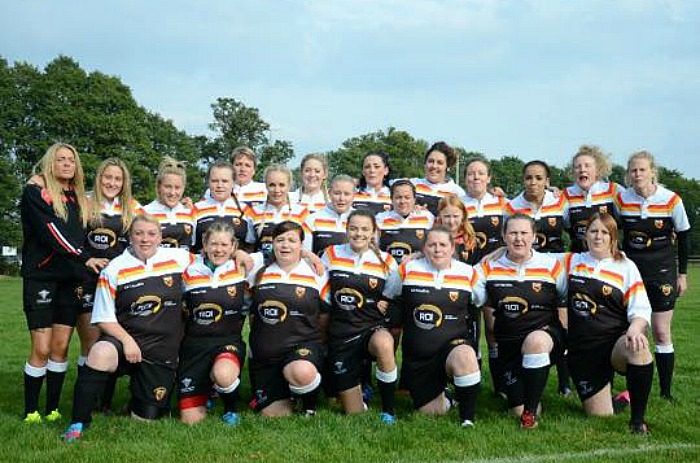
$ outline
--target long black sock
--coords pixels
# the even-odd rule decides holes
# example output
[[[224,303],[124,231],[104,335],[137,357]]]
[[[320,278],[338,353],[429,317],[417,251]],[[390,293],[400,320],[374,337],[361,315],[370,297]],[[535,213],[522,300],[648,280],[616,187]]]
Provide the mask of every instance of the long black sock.
[[[480,382],[470,386],[455,386],[455,393],[458,404],[459,414],[461,422],[468,420],[473,422],[475,418],[476,405],[477,401],[478,393],[480,389]]]
[[[535,414],[537,413],[537,408],[542,396],[548,378],[549,370],[549,365],[544,367],[534,368],[523,368],[522,371],[524,387],[524,409]]]
[[[230,391],[222,390],[221,388],[217,388],[220,397],[224,405],[224,412],[226,413],[230,412],[237,413],[238,411],[238,406],[239,386],[240,382],[237,378],[234,389]]]
[[[381,379],[379,377],[377,383],[382,403],[382,412],[387,413],[391,415],[395,415],[395,399],[396,377],[396,368],[392,373],[388,373],[377,371],[377,376],[384,375],[393,376],[393,381],[384,381],[385,377]]]
[[[111,374],[108,379],[105,385],[102,395],[101,394],[100,409],[107,410],[112,408],[112,404],[116,389],[116,385],[118,378],[116,374]]]
[[[568,363],[568,356],[565,352],[559,359],[556,365],[558,381],[558,389],[560,393],[565,393],[570,389],[569,376],[570,378]]]
[[[92,411],[97,399],[102,393],[105,385],[109,378],[110,373],[96,370],[86,365],[80,372],[75,385],[71,423],[75,423],[80,422],[86,424],[90,423]]]
[[[301,396],[302,401],[302,405],[305,411],[316,411],[318,399],[319,387],[310,392],[306,393]]]
[[[56,362],[49,360],[47,367],[46,383],[47,387],[46,414],[48,415],[53,411],[58,409],[67,368],[67,362]]]
[[[488,360],[489,368],[494,394],[505,393],[506,391],[506,387],[502,377],[503,373],[499,363],[498,356],[498,348],[489,348],[489,355]]]
[[[643,365],[627,365],[627,387],[629,392],[630,398],[631,418],[630,422],[636,424],[641,424],[643,421],[652,385],[653,375],[653,363]]]
[[[25,416],[38,410],[39,396],[46,372],[46,367],[36,367],[32,366],[27,363],[24,369],[24,387],[25,409]]]
[[[675,352],[663,353],[656,352],[655,355],[656,365],[659,377],[660,390],[661,396],[667,398],[671,397],[671,389],[675,360]]]

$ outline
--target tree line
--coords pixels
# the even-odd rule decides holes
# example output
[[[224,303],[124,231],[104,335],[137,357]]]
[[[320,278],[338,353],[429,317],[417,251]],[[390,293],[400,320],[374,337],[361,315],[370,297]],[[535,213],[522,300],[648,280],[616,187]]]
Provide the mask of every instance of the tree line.
[[[206,168],[215,159],[226,159],[234,147],[242,145],[250,146],[259,155],[258,178],[270,163],[288,163],[296,156],[291,141],[270,138],[270,124],[260,116],[258,109],[230,97],[220,97],[212,105],[211,136],[191,136],[176,127],[172,121],[139,105],[128,86],[118,78],[96,71],[87,73],[72,57],[58,56],[42,69],[21,61],[12,65],[0,56],[0,245],[18,246],[21,241],[18,201],[22,186],[31,173],[34,165],[52,143],[62,141],[77,146],[86,175],[86,188],[91,189],[97,165],[107,157],[119,157],[130,166],[135,197],[144,204],[155,197],[155,174],[162,156],[167,155],[187,162],[188,179],[187,194],[196,199],[203,192]],[[347,139],[337,149],[327,152],[331,174],[344,173],[357,177],[361,174],[360,160],[368,151],[380,151],[390,155],[393,177],[421,177],[423,173],[423,157],[429,145],[428,141],[415,138],[408,132],[391,127]],[[700,182],[684,177],[680,171],[660,167],[660,182],[682,196],[691,223],[693,254],[700,254],[700,233],[695,226],[700,210]],[[514,197],[522,189],[521,174],[524,161],[515,156],[505,156],[499,159],[489,159],[492,166],[492,183],[502,187],[508,197]],[[572,183],[570,166],[552,166],[552,185],[563,187]],[[458,147],[460,161],[451,174],[461,180],[463,172],[456,170],[464,167],[469,159],[485,155]],[[614,165],[611,180],[624,184],[624,166]]]

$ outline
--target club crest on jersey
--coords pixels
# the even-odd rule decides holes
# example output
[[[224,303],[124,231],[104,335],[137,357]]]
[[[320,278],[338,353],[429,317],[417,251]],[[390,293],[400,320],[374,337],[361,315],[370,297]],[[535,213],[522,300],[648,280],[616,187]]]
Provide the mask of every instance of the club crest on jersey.
[[[75,288],[75,294],[76,298],[81,299],[82,299],[84,294],[84,290],[82,286],[79,286]]]
[[[228,352],[237,353],[238,351],[237,347],[229,344],[230,345],[225,345],[223,348],[224,351]]]
[[[232,220],[233,225],[236,227],[240,226],[241,225],[241,221],[240,218],[236,217],[235,216]]]
[[[153,391],[154,397],[157,402],[164,400],[167,394],[167,390],[165,387],[159,386],[161,387],[156,387]]]
[[[452,339],[454,340],[450,341],[450,345],[456,346],[459,345],[466,344],[466,342],[465,340],[461,338],[456,338],[458,339]]]
[[[663,284],[661,287],[662,294],[667,297],[670,296],[673,291],[673,289],[672,285],[668,284]]]
[[[493,227],[497,227],[500,223],[500,218],[496,216],[492,216],[490,219],[491,224]]]
[[[608,209],[607,205],[602,205],[601,207],[600,205],[599,212],[601,214],[606,214],[608,213]]]
[[[163,282],[166,286],[171,287],[173,286],[173,277],[171,276],[167,276],[163,277]]]
[[[557,223],[557,218],[555,217],[549,217],[548,219],[548,223],[550,227],[556,227]]]
[[[460,253],[461,256],[463,261],[466,262],[469,260],[470,253],[469,252],[465,250]]]
[[[416,236],[419,240],[423,240],[425,233],[425,231],[423,230],[416,230],[415,232]]]
[[[459,292],[457,291],[450,291],[449,293],[449,297],[452,302],[456,302],[459,297]]]
[[[311,351],[307,348],[300,348],[296,350],[296,353],[301,357],[305,357],[311,354]]]
[[[663,221],[664,220],[656,220],[654,221],[654,225],[658,230],[663,229],[664,224]]]
[[[192,226],[188,224],[185,224],[184,226],[184,230],[187,235],[191,235],[192,231]]]
[[[602,288],[602,294],[605,296],[610,296],[612,293],[612,287],[608,285],[604,285]]]
[[[295,290],[295,293],[298,298],[303,298],[306,293],[306,288],[302,286],[297,286]]]
[[[227,289],[227,291],[228,295],[232,298],[236,296],[237,292],[237,290],[236,286],[229,286]]]
[[[378,279],[376,278],[369,278],[369,287],[372,289],[376,289],[376,288],[378,285]]]
[[[532,284],[532,288],[534,292],[539,293],[542,289],[542,283],[540,282],[533,282]]]

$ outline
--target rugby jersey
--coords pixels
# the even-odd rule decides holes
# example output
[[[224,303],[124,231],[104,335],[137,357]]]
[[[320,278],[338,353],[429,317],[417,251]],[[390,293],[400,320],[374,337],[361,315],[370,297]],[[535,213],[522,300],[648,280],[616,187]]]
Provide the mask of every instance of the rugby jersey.
[[[267,193],[266,184],[259,182],[252,181],[244,185],[233,184],[232,197],[235,195],[242,206],[246,206],[251,207],[255,205],[264,203],[267,198]],[[211,198],[211,193],[209,188],[204,193],[203,198],[207,199]]]
[[[628,257],[636,263],[643,277],[650,278],[666,275],[676,275],[675,248],[675,232],[683,232],[690,229],[689,221],[680,196],[658,184],[655,192],[647,198],[640,197],[633,188],[629,188],[617,195],[617,201],[624,234],[623,247]]]
[[[448,269],[436,270],[425,257],[402,264],[399,268],[400,283],[400,303],[403,311],[404,327],[402,350],[405,359],[427,359],[439,353],[448,343],[459,340],[471,343],[476,341],[478,317],[472,305],[472,291],[476,281],[477,275],[472,266],[453,259]]]
[[[182,335],[182,273],[190,263],[190,254],[184,249],[158,248],[156,254],[145,262],[135,257],[129,249],[111,261],[101,273],[99,278],[91,320],[93,324],[111,322],[117,322],[132,336],[139,346],[145,360],[170,366],[174,368],[177,364],[179,346]]]
[[[650,323],[652,309],[638,269],[630,259],[623,257],[620,261],[609,258],[598,260],[588,252],[571,255],[568,260],[568,332],[571,351],[591,349],[601,344],[606,344],[624,334],[633,318],[639,317]]]
[[[462,196],[461,198],[468,212],[468,219],[472,225],[476,234],[477,244],[470,257],[468,263],[475,265],[486,255],[492,252],[503,245],[502,236],[503,218],[506,213],[506,198],[493,195],[487,192],[481,199],[473,198],[467,195]]]
[[[589,218],[596,213],[616,215],[615,204],[615,197],[622,188],[614,182],[596,181],[586,193],[576,184],[568,187],[564,190],[563,195],[567,202],[564,215],[564,225],[571,238],[571,251],[576,252],[586,251],[585,234]]]
[[[527,215],[535,220],[536,228],[536,240],[533,244],[533,249],[543,252],[555,252],[560,253],[564,251],[564,243],[562,237],[564,229],[563,218],[565,210],[566,202],[564,195],[560,195],[558,198],[551,192],[546,189],[542,204],[539,209],[535,209],[533,205],[525,197],[524,191],[506,204],[506,213],[509,217],[518,213]]]
[[[149,215],[157,219],[160,223],[162,236],[161,246],[168,248],[180,248],[187,249],[191,248],[194,226],[193,211],[179,202],[174,208],[170,208],[158,200],[155,200],[144,206],[144,212]]]
[[[520,265],[508,259],[506,254],[495,260],[483,262],[476,267],[479,277],[473,293],[475,302],[478,306],[488,305],[494,309],[495,322],[494,329],[496,339],[506,341],[521,340],[531,332],[552,325],[559,325],[557,309],[559,301],[566,295],[567,289],[566,271],[559,259],[552,255],[533,251],[531,259]]]
[[[118,197],[110,201],[105,199],[100,206],[101,223],[88,223],[87,240],[88,247],[91,257],[112,259],[121,254],[129,244],[128,232],[123,230],[122,205]],[[130,206],[135,215],[144,212],[141,206],[136,200],[132,200]]]
[[[187,267],[183,274],[183,285],[185,308],[185,332],[187,337],[235,337],[240,339],[245,317],[243,309],[246,281],[245,269],[239,268],[234,260],[230,260],[212,270],[206,265],[203,256],[197,256],[194,262]]]
[[[320,210],[324,208],[329,200],[322,189],[311,195],[302,192],[301,188],[297,190],[289,193],[289,202],[292,204],[298,204],[305,207],[312,213]]]
[[[290,351],[300,344],[314,342],[322,342],[318,319],[323,299],[327,299],[326,292],[330,290],[327,275],[318,276],[305,260],[301,260],[289,273],[285,272],[275,263],[252,271],[248,279],[252,295],[250,307],[251,329],[249,341],[251,358],[264,363],[274,363],[282,361]]]
[[[332,345],[351,341],[371,329],[384,324],[385,314],[378,309],[377,304],[384,296],[389,297],[397,292],[400,285],[397,262],[387,252],[378,251],[379,255],[370,249],[360,254],[356,253],[348,243],[328,247],[321,259],[329,275],[330,290],[325,293],[325,301],[330,310],[329,341]]]
[[[306,235],[309,231],[304,222],[309,215],[309,211],[303,206],[299,204],[286,204],[278,208],[272,205],[266,203],[252,207],[247,210],[247,214],[252,223],[254,234],[255,251],[263,252],[266,262],[269,262],[272,255],[272,234],[276,225],[284,221],[292,221],[302,226]]]
[[[348,217],[353,208],[339,215],[330,205],[308,216],[305,221],[306,228],[309,232],[305,234],[304,247],[319,255],[329,246],[346,242],[346,228]]]
[[[411,178],[410,180],[414,185],[416,189],[416,204],[420,205],[428,209],[433,215],[437,215],[439,200],[444,197],[452,195],[459,197],[466,195],[465,191],[451,179],[439,184],[433,183],[424,178]]]
[[[390,187],[383,186],[378,190],[368,187],[361,189],[357,189],[354,197],[353,206],[354,209],[364,209],[369,211],[376,215],[381,212],[389,211],[392,207]]]
[[[426,230],[432,228],[434,222],[434,218],[433,214],[425,210],[415,210],[405,218],[394,210],[390,210],[379,214],[376,218],[379,231],[379,248],[393,256],[399,264],[404,257],[422,249],[424,239]]]
[[[240,205],[243,210],[239,209],[239,205],[234,198],[229,198],[222,203],[211,198],[207,198],[200,201],[195,204],[193,210],[194,231],[193,236],[193,251],[198,252],[202,249],[204,232],[214,223],[220,221],[227,223],[234,229],[236,238],[240,244],[247,243],[252,243],[255,241],[251,222],[246,213],[248,209],[246,206]]]

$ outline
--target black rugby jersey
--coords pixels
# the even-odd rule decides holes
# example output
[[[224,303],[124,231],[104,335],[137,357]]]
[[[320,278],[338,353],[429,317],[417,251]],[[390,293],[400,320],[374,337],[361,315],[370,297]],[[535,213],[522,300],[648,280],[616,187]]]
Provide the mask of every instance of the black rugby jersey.
[[[87,240],[89,250],[92,257],[112,259],[123,253],[129,244],[128,232],[124,230],[124,225],[122,213],[122,205],[118,197],[112,201],[104,200],[100,206],[100,211],[101,219],[100,223],[90,223],[88,227]],[[135,215],[143,211],[140,205],[134,199],[129,206]]]
[[[148,361],[176,367],[180,343],[182,336],[182,273],[190,262],[190,255],[186,250],[158,248],[156,254],[145,263],[134,256],[129,249],[111,261],[100,275],[92,315],[92,323],[117,322],[131,335],[140,347],[143,358]]]
[[[479,274],[474,290],[474,301],[479,306],[488,305],[494,309],[495,324],[494,331],[497,340],[522,340],[529,333],[543,328],[549,325],[559,325],[558,312],[558,303],[566,294],[567,288],[566,273],[560,261],[554,256],[534,251],[532,257],[521,266],[513,262],[504,255],[497,260],[480,263],[476,268]]]
[[[389,295],[397,292],[397,288],[400,283],[398,275],[398,267],[394,259],[387,253],[380,251],[379,257],[370,249],[360,255],[354,252],[348,243],[329,247],[323,255],[322,260],[329,274],[330,290],[325,293],[325,301],[330,310],[329,340],[330,344],[340,344],[351,340],[373,328],[384,325],[386,315],[378,309],[377,304],[385,294]]]
[[[363,188],[365,189],[358,188],[355,194],[353,202],[353,208],[367,210],[376,215],[382,212],[391,210],[392,206],[390,189],[386,186],[383,186],[378,190],[369,187]]]
[[[676,266],[675,233],[690,230],[690,224],[680,196],[657,184],[656,192],[648,198],[640,197],[632,187],[618,194],[617,199],[624,234],[623,247],[628,257],[635,262],[644,278],[653,278],[666,276],[675,279],[676,275]]]
[[[235,261],[230,260],[219,266],[213,271],[205,264],[203,256],[197,256],[194,262],[188,266],[183,275],[185,310],[185,334],[189,337],[215,337],[234,336],[240,339],[245,316],[243,312],[246,278],[244,271],[236,265]]]
[[[433,227],[434,217],[429,211],[421,210],[416,210],[405,218],[393,210],[378,214],[376,218],[379,231],[379,245],[380,249],[390,254],[399,264],[404,257],[422,249],[426,231]]]
[[[235,199],[231,197],[222,203],[217,201],[212,198],[207,198],[195,203],[193,211],[194,230],[193,239],[193,250],[197,252],[201,251],[203,244],[203,235],[214,222],[224,222],[230,225],[234,229],[236,238],[240,244],[254,242],[254,238],[251,221],[246,214],[247,207],[241,204],[242,210],[240,209],[238,204]]]
[[[486,255],[494,251],[503,245],[502,236],[503,218],[506,213],[506,199],[487,193],[479,200],[466,195],[461,197],[468,213],[468,219],[475,231],[477,243],[475,248],[472,252],[467,263],[475,265]]]
[[[404,316],[402,350],[404,357],[412,359],[427,359],[437,354],[450,342],[460,340],[471,342],[475,340],[478,318],[472,304],[472,292],[477,276],[472,266],[452,259],[450,269],[436,270],[425,257],[400,265],[399,272],[401,281],[400,300]]]
[[[506,210],[507,215],[510,216],[520,213],[529,216],[535,220],[536,228],[536,240],[533,244],[533,249],[542,252],[551,252],[560,253],[564,251],[564,243],[563,239],[564,225],[563,217],[566,205],[566,200],[564,195],[560,195],[557,199],[551,191],[545,191],[543,202],[539,209],[535,209],[530,202],[525,199],[524,193],[520,193],[518,196],[507,203]]]
[[[262,269],[262,274],[259,278],[256,271],[252,271],[248,279],[252,294],[250,309],[251,329],[249,341],[251,358],[266,363],[280,362],[293,349],[300,344],[314,342],[322,342],[318,319],[325,293],[329,290],[327,274],[318,277],[305,260],[301,260],[289,273],[284,272],[276,263]]]
[[[414,185],[416,189],[416,204],[425,207],[432,214],[436,216],[438,212],[438,207],[440,199],[447,196],[452,196],[461,197],[466,194],[464,190],[452,180],[450,178],[445,183],[435,184],[424,178],[411,178],[410,180]]]
[[[608,258],[598,261],[587,252],[568,256],[568,324],[569,344],[571,350],[585,350],[593,348],[600,344],[608,344],[624,334],[633,318],[640,317],[650,323],[651,307],[639,272],[633,262],[626,258],[615,260]]]
[[[272,254],[272,234],[275,227],[278,223],[289,220],[301,225],[305,233],[310,233],[305,224],[305,220],[309,215],[309,210],[304,206],[298,203],[287,204],[280,207],[279,209],[272,205],[266,203],[253,206],[247,210],[247,214],[252,223],[254,234],[255,252],[262,252],[265,258],[266,262],[270,261]]]
[[[179,202],[174,208],[168,207],[156,199],[144,207],[144,212],[158,220],[160,224],[162,237],[161,246],[168,248],[178,248],[189,249],[192,245],[192,240],[194,228],[193,215],[193,211]]]
[[[596,181],[586,193],[576,184],[568,187],[564,190],[563,195],[567,202],[564,217],[565,227],[571,238],[571,252],[582,252],[588,250],[585,241],[585,234],[589,218],[596,213],[618,215],[615,206],[615,197],[623,188],[613,182]]]
[[[352,208],[340,215],[329,205],[318,211],[313,213],[306,218],[305,223],[306,227],[305,232],[304,246],[315,254],[321,255],[326,248],[333,245],[345,243],[346,239],[346,228],[348,216],[352,212]]]

